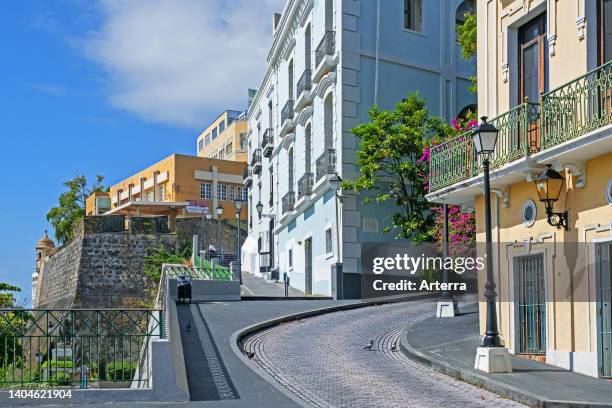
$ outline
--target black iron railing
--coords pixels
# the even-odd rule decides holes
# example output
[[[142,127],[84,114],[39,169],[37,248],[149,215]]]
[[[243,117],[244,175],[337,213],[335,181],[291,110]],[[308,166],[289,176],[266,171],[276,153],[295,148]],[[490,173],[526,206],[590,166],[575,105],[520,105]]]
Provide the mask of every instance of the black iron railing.
[[[334,174],[336,171],[336,154],[335,149],[326,149],[322,155],[316,160],[316,180],[318,181],[323,177],[330,174]]]
[[[317,47],[315,53],[315,61],[317,68],[319,65],[326,55],[334,55],[335,51],[335,31],[326,31],[321,41]]]
[[[298,181],[298,200],[305,196],[308,196],[312,194],[312,192],[314,181],[314,177],[313,173],[305,173]]]
[[[311,81],[311,71],[310,69],[306,69],[303,73],[297,82],[296,95],[298,99],[305,90],[311,90],[312,86]]]
[[[294,116],[294,100],[288,100],[283,108],[281,112],[281,124],[283,124],[287,119],[292,120],[293,120]]]
[[[282,199],[282,209],[283,213],[290,212],[288,211],[293,211],[295,203],[295,192],[291,191],[288,191]]]

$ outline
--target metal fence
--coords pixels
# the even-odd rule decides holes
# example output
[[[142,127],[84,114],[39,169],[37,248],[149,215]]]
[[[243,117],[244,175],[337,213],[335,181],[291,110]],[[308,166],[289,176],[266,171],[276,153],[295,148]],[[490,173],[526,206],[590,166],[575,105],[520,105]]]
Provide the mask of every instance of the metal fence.
[[[101,388],[105,387],[126,388],[135,383],[147,388],[149,379],[138,374],[139,359],[144,358],[143,364],[148,364],[149,355],[141,356],[141,350],[147,347],[151,338],[164,338],[164,318],[162,309],[84,309],[62,310],[22,309],[0,309],[0,388],[76,387],[83,388]]]

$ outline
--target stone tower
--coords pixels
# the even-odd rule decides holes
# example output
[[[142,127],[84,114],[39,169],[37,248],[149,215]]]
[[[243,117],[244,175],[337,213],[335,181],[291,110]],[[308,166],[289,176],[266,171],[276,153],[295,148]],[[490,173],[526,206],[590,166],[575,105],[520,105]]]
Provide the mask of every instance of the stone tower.
[[[35,271],[32,275],[32,305],[34,308],[37,303],[36,295],[40,276],[44,267],[44,263],[48,257],[54,253],[56,248],[54,243],[48,236],[47,231],[45,231],[44,237],[41,238],[37,243],[35,248],[36,252]]]

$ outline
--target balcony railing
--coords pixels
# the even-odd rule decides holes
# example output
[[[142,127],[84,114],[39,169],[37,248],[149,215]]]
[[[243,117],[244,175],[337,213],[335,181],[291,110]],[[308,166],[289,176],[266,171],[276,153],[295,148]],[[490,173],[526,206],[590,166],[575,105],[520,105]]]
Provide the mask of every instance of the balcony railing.
[[[577,138],[604,126],[612,124],[612,61],[541,96],[541,105],[525,103],[491,121],[500,131],[495,152],[491,161],[491,168],[497,167],[559,145],[567,141]],[[430,161],[429,192],[434,191],[478,175],[481,169],[481,162],[475,153],[469,132],[432,148]]]
[[[243,172],[243,181],[245,186],[248,187],[252,184],[252,171],[251,166],[246,166]]]
[[[290,211],[293,211],[295,203],[295,192],[291,191],[290,191],[284,195],[282,199],[282,210],[283,214]]]
[[[490,158],[490,168],[496,168],[530,154],[538,151],[540,144],[539,105],[526,102],[489,121],[498,128],[499,132],[495,151]],[[431,192],[477,175],[482,167],[482,159],[477,154],[474,148],[470,132],[466,132],[444,143],[432,147],[430,160],[429,191]]]
[[[313,173],[305,173],[298,181],[298,194],[297,199],[299,200],[306,196],[311,196],[314,182],[314,177]]]
[[[293,120],[294,116],[294,100],[288,100],[283,108],[281,112],[281,124],[286,123],[284,122],[288,119]]]
[[[334,149],[326,149],[322,155],[316,160],[316,181],[329,174],[334,174],[336,171],[336,153]]]
[[[251,159],[251,166],[253,170],[253,173],[258,174],[261,172],[261,164],[262,160],[261,149],[258,148],[253,151]]]
[[[546,149],[583,135],[596,129],[612,123],[612,61],[611,61],[584,75],[547,93],[542,96],[542,149]]]
[[[273,130],[272,128],[268,128],[264,133],[261,146],[262,146],[263,152],[263,156],[266,157],[270,157],[273,151],[274,145]]]
[[[305,90],[310,91],[312,87],[311,78],[311,71],[310,69],[306,69],[301,76],[297,83],[296,94],[296,95],[298,99]]]
[[[335,31],[326,31],[321,41],[317,47],[315,53],[315,63],[317,68],[326,55],[330,55],[330,56],[335,54]]]

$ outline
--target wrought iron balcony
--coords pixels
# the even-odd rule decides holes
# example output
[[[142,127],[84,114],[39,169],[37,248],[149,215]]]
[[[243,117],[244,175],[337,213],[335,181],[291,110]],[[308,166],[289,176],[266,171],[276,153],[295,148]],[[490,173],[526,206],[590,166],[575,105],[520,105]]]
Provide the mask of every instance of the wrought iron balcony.
[[[249,187],[252,185],[253,178],[252,177],[252,171],[251,166],[247,166],[244,171],[243,174],[243,180],[244,186],[248,188]]]
[[[262,145],[263,155],[265,157],[269,157],[272,155],[274,148],[274,143],[273,130],[272,128],[268,128],[264,133],[262,141]]]
[[[490,169],[496,168],[530,154],[538,151],[540,146],[539,105],[531,103],[524,103],[509,111],[488,121],[499,129],[498,137],[495,151],[490,158]],[[444,143],[431,147],[430,157],[429,192],[431,192],[477,175],[482,170],[482,159],[476,152],[472,142],[471,133],[468,131]]]
[[[258,148],[253,151],[251,159],[251,164],[252,170],[254,174],[260,174],[261,172],[262,163],[261,149]]]
[[[283,108],[281,112],[281,124],[283,124],[288,120],[293,120],[294,116],[294,100],[288,100]]]
[[[312,89],[311,76],[311,71],[310,69],[306,69],[301,76],[297,82],[296,95],[298,99],[302,94],[305,91],[309,91]]]
[[[611,61],[541,96],[541,105],[526,102],[490,121],[500,130],[495,151],[491,158],[491,168],[501,167],[512,162],[530,157],[536,153],[554,148],[568,141],[578,138],[605,126],[612,124],[612,61]],[[429,193],[479,175],[481,170],[481,161],[475,152],[469,132],[431,148],[429,179]]]
[[[314,177],[313,173],[305,173],[298,181],[298,194],[297,199],[299,200],[306,196],[310,196],[312,193],[314,182]]]
[[[335,31],[326,31],[321,41],[317,47],[315,53],[315,61],[316,67],[318,67],[326,55],[331,56],[335,54]]]
[[[316,179],[317,181],[327,175],[334,174],[336,171],[336,154],[335,149],[326,149],[322,155],[316,160]]]
[[[291,191],[290,191],[284,195],[282,199],[282,210],[283,214],[290,211],[293,211],[295,203],[295,192]]]

